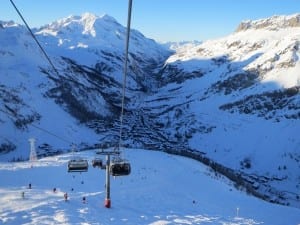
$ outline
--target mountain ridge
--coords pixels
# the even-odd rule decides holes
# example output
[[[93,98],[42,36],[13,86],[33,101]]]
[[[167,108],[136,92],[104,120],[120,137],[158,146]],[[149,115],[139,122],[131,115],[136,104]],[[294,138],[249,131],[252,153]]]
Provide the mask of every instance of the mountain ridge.
[[[236,32],[243,31],[250,29],[260,29],[277,30],[282,28],[293,27],[300,27],[300,13],[295,14],[286,16],[282,15],[277,15],[264,19],[243,21],[243,22],[239,24],[238,29],[237,27]]]

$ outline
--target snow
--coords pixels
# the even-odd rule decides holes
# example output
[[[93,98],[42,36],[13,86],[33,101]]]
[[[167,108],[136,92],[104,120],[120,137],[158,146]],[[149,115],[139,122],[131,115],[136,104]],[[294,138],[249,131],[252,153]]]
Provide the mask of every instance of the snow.
[[[254,70],[259,68],[264,69],[268,72],[271,71],[260,78],[262,83],[269,81],[273,82],[284,88],[288,88],[298,83],[300,79],[300,74],[294,71],[299,71],[299,51],[297,49],[300,32],[300,27],[283,27],[285,28],[272,30],[264,29],[249,29],[234,33],[226,37],[214,40],[209,40],[198,45],[187,48],[183,46],[180,48],[176,49],[176,53],[169,57],[167,61],[168,64],[174,64],[186,71],[194,71],[198,70],[205,71],[213,71],[218,69],[219,65],[214,65],[213,58],[224,57],[228,60],[230,60],[232,70],[235,71],[234,64],[236,64],[237,68],[242,68],[246,70]],[[286,66],[290,63],[294,63],[296,65],[292,67]],[[244,68],[240,66],[245,65]]]
[[[40,224],[142,224],[156,225],[161,224],[208,224],[241,225],[268,224],[272,225],[295,224],[300,224],[300,213],[299,209],[277,205],[265,202],[248,195],[242,191],[237,191],[228,180],[214,173],[198,162],[178,156],[169,155],[163,152],[127,149],[123,154],[131,161],[132,172],[129,176],[111,179],[111,195],[112,207],[108,209],[104,207],[105,191],[104,185],[105,179],[105,171],[90,167],[88,173],[67,173],[66,162],[73,156],[69,154],[41,159],[35,162],[5,163],[0,163],[0,222],[7,224],[25,224],[29,225]],[[77,153],[91,161],[96,156],[94,151]],[[65,202],[62,195],[67,191],[69,196],[69,201]],[[83,195],[87,198],[87,203],[82,202]],[[33,184],[31,189],[27,188],[29,183]],[[53,190],[54,186],[57,190],[54,194]],[[25,191],[25,197],[20,196]]]
[[[112,17],[108,15],[99,16],[89,13],[85,13],[80,16],[75,16],[71,15],[66,18],[60,19],[48,25],[42,27],[34,33],[40,38],[44,38],[44,42],[48,42],[49,46],[59,46],[66,49],[83,48],[93,48],[111,51],[113,49],[119,54],[124,55],[125,46],[126,28],[120,24]],[[165,55],[165,49],[152,40],[144,37],[141,33],[135,30],[131,30],[131,52],[138,54],[142,52],[149,51],[154,55],[159,56],[159,53]],[[80,57],[82,60],[84,57]]]
[[[141,150],[128,150],[127,154],[133,165],[133,172],[129,177],[113,180],[112,192],[113,206],[111,210],[103,208],[104,194],[104,172],[91,168],[88,173],[74,176],[66,172],[66,164],[71,155],[64,155],[38,160],[31,169],[31,163],[0,163],[0,221],[6,224],[224,224],[300,224],[299,209],[271,204],[247,195],[243,192],[235,190],[230,182],[216,175],[197,162],[156,152],[148,152]],[[281,191],[299,193],[299,164],[297,160],[299,156],[299,120],[285,120],[279,123],[249,115],[231,114],[218,110],[220,105],[238,100],[248,95],[300,85],[299,50],[294,47],[299,45],[300,27],[284,27],[278,30],[251,29],[240,31],[221,39],[208,41],[201,44],[195,43],[173,47],[177,52],[166,61],[166,65],[175,65],[186,72],[200,71],[204,73],[203,77],[188,80],[181,84],[172,83],[160,88],[157,94],[145,97],[142,101],[137,103],[142,105],[151,102],[150,107],[159,109],[165,103],[170,106],[189,100],[189,112],[195,118],[184,126],[198,126],[203,124],[215,127],[210,134],[196,133],[189,141],[189,147],[205,151],[208,157],[228,167],[239,170],[241,161],[248,157],[253,165],[246,173],[270,177],[289,178],[272,186]],[[9,92],[21,96],[26,105],[21,108],[19,113],[37,112],[43,116],[34,126],[44,128],[60,137],[64,137],[70,142],[96,143],[99,138],[93,131],[80,124],[52,100],[42,95],[53,86],[52,81],[46,80],[37,65],[41,68],[49,67],[43,56],[23,26],[9,22],[3,24],[4,30],[0,34],[3,46],[0,53],[3,78],[1,82]],[[99,52],[106,51],[122,59],[124,49],[125,29],[112,18],[108,16],[97,17],[88,13],[81,16],[71,16],[36,30],[36,34],[53,60],[63,56],[71,58],[82,65],[93,66],[104,58]],[[28,138],[37,136],[37,141],[46,140],[56,148],[66,146],[65,142],[37,129],[18,130],[7,115],[0,114],[1,127],[5,127],[0,134],[1,138],[15,140],[17,147],[16,151],[1,156],[1,161],[12,159],[12,155],[29,157],[23,147],[28,145]],[[239,91],[231,95],[213,94],[206,100],[202,100],[208,87],[237,73],[259,68],[264,71],[259,78],[260,82],[251,88]],[[130,51],[146,61],[166,57],[166,52],[153,41],[144,37],[141,33],[133,30]],[[87,108],[107,113],[102,96],[91,95],[91,101],[86,101]],[[108,75],[120,81],[121,66],[109,58],[105,63],[117,70]],[[69,191],[70,201],[66,204],[61,197],[65,191]],[[80,76],[74,76],[79,83],[84,83],[88,88],[88,81]],[[63,70],[64,61],[54,60],[59,70]],[[83,195],[88,197],[88,203],[84,205],[80,202]],[[80,153],[92,160],[92,152]],[[175,112],[169,112],[168,119],[173,120]],[[33,190],[26,189],[28,182],[32,182]],[[161,97],[166,97],[166,101],[154,101]],[[20,198],[21,191],[25,191],[25,199]],[[54,185],[58,190],[56,194],[51,191]],[[299,199],[292,202],[299,208]],[[225,59],[220,63],[212,59]],[[70,193],[71,187],[75,188],[75,192]],[[288,159],[293,154],[296,159]],[[286,166],[287,170],[277,169]],[[131,64],[137,63],[131,58]],[[164,124],[166,117],[161,117]]]
[[[189,147],[205,152],[207,157],[228,167],[237,170],[241,169],[240,163],[247,157],[252,161],[252,167],[244,172],[249,174],[264,175],[270,177],[288,177],[287,179],[274,185],[279,190],[299,193],[299,177],[295,171],[299,171],[299,164],[293,160],[289,161],[287,155],[298,155],[300,143],[298,133],[300,126],[299,119],[287,120],[283,119],[279,121],[262,119],[254,115],[224,112],[218,108],[224,104],[237,101],[241,101],[249,96],[271,91],[298,86],[300,82],[299,40],[300,28],[291,26],[283,26],[280,21],[286,18],[286,21],[299,16],[293,15],[288,17],[275,17],[274,21],[270,20],[267,24],[278,29],[247,29],[236,32],[226,37],[214,40],[210,40],[188,48],[183,47],[176,49],[176,53],[169,57],[165,66],[172,66],[183,72],[201,71],[203,76],[189,79],[179,85],[171,83],[160,89],[159,96],[170,97],[165,101],[160,101],[159,104],[175,105],[179,102],[187,104],[189,108],[186,113],[192,112],[198,124],[213,126],[213,130],[209,134],[198,132],[189,140]],[[206,94],[214,84],[248,71],[259,71],[257,81],[253,86],[243,89],[238,89],[229,94],[224,94],[220,89],[217,93]],[[277,110],[278,115],[284,115],[287,109]],[[278,170],[284,165],[289,165],[288,171]],[[158,98],[157,94],[148,99]],[[168,73],[162,75],[167,79]]]

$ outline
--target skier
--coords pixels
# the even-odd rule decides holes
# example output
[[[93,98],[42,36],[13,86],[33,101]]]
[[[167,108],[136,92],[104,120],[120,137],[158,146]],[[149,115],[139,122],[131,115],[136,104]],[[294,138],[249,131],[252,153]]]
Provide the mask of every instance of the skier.
[[[66,193],[64,193],[64,200],[67,201],[68,199],[68,194]]]
[[[56,193],[56,188],[53,188],[53,193]]]
[[[31,189],[32,187],[31,183],[29,183],[28,188]]]
[[[87,197],[83,196],[82,201],[85,205],[86,202],[86,198]]]
[[[22,199],[26,198],[25,197],[25,192],[24,191],[20,193],[22,194],[21,195]]]

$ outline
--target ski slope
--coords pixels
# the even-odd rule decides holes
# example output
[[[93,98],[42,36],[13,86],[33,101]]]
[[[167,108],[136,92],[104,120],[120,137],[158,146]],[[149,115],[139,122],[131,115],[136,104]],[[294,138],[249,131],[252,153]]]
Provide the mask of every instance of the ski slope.
[[[14,163],[0,163],[0,224],[14,225],[69,224],[87,225],[122,224],[142,225],[192,224],[252,225],[256,224],[275,225],[300,225],[300,209],[267,203],[234,188],[230,181],[214,173],[197,161],[156,151],[134,150],[129,149],[123,154],[131,161],[132,172],[128,177],[111,178],[111,195],[112,207],[108,209],[104,207],[105,191],[105,171],[90,166],[88,173],[67,173],[67,162],[73,156],[69,154],[41,159],[33,163],[28,162]],[[90,162],[96,156],[94,151],[75,153],[87,158]],[[65,203],[63,195],[66,191],[70,199]],[[83,195],[87,198],[87,203],[82,202]],[[32,183],[32,189],[28,189],[28,183]],[[26,193],[23,199],[21,192]],[[54,194],[53,188],[58,189]]]

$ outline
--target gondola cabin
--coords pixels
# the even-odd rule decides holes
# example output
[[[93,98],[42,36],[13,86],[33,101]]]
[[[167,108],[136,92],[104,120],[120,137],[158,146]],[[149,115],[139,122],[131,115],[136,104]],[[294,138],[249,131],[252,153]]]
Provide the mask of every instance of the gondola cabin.
[[[80,158],[78,159],[71,159],[68,163],[68,172],[87,172],[88,170],[88,161],[84,159],[80,159]]]
[[[113,176],[124,176],[129,175],[131,171],[131,167],[129,162],[124,160],[119,160],[115,161],[111,161],[113,162],[110,164],[110,174]]]
[[[103,168],[103,162],[101,158],[96,158],[92,160],[92,165],[95,169],[95,167]]]

